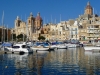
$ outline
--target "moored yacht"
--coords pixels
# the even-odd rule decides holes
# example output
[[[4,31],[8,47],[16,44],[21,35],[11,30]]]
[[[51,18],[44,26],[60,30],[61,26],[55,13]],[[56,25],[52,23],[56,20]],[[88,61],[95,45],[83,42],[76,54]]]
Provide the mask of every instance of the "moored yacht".
[[[69,48],[74,48],[79,47],[79,44],[73,44],[69,43],[65,45]]]
[[[57,49],[67,49],[67,46],[63,44],[59,44],[61,45],[58,45]]]
[[[25,44],[18,44],[20,43],[16,44],[11,47],[7,47],[5,48],[12,52],[23,52],[28,53],[33,52],[31,48],[30,48]]]
[[[53,48],[50,44],[46,43],[42,43],[44,42],[40,43],[37,43],[31,47],[33,50],[52,50],[56,48],[54,46]]]
[[[92,46],[84,46],[84,50],[87,51],[96,50],[100,50],[100,47]]]

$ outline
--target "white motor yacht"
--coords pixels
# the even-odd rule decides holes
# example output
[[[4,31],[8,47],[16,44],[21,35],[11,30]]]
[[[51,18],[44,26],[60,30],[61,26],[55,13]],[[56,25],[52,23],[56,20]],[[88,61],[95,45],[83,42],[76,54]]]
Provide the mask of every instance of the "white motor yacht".
[[[84,50],[87,51],[96,50],[100,50],[100,47],[92,46],[84,46]]]
[[[67,46],[64,44],[59,44],[57,47],[57,49],[67,49]]]
[[[11,47],[6,47],[9,51],[14,52],[24,52],[28,53],[29,52],[34,52],[25,44],[16,44]]]
[[[79,44],[72,44],[70,43],[65,45],[69,48],[74,48],[79,47]]]
[[[37,50],[49,50],[49,47],[38,46],[34,46],[32,47],[31,47],[34,51]]]

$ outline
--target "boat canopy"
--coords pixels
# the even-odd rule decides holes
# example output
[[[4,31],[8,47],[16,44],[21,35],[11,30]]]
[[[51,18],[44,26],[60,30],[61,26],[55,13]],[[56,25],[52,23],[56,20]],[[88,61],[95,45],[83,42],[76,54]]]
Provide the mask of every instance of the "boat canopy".
[[[9,46],[9,47],[12,46],[12,43],[4,43],[1,45],[6,47]]]

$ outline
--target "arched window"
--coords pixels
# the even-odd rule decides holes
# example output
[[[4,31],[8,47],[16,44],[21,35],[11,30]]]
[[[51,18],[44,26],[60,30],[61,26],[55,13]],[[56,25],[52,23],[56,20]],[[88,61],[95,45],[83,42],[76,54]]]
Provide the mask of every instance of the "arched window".
[[[29,22],[30,24],[30,19]]]

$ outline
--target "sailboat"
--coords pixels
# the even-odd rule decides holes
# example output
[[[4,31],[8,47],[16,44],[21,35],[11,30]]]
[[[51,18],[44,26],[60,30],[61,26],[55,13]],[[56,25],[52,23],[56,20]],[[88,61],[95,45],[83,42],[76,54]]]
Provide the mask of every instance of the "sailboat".
[[[93,46],[84,46],[84,50],[86,51],[99,50],[100,50],[100,46],[95,46],[94,43],[95,45],[94,38],[93,36]],[[93,35],[94,33],[94,8],[93,10]]]

